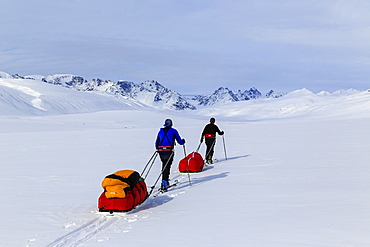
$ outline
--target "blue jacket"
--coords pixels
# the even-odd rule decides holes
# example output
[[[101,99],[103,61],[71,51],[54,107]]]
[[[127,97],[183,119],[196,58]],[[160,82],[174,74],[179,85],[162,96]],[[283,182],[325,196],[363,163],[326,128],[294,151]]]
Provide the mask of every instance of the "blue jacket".
[[[158,133],[157,138],[155,144],[156,149],[158,150],[159,154],[166,154],[170,153],[173,149],[175,145],[175,140],[181,145],[185,144],[184,143],[177,130],[173,128],[169,127],[171,128],[165,127],[167,128],[161,128],[159,132]]]

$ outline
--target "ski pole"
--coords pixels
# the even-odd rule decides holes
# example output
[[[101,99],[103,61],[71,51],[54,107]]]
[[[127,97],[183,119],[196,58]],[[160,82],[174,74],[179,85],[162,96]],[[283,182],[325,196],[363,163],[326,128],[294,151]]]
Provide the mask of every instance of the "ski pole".
[[[195,152],[198,152],[202,143],[201,141]]]
[[[225,160],[227,160],[226,149],[224,137],[224,135],[222,135],[223,141],[224,150],[225,156]]]
[[[188,175],[189,185],[192,186],[192,184],[190,178],[189,169],[188,171]]]
[[[167,167],[169,163],[169,162],[173,156],[174,154],[174,152],[172,152],[170,156],[165,165],[161,171],[161,172],[156,180],[154,184],[151,188],[151,190],[148,195],[148,197],[151,195],[157,183],[162,175],[164,171]]]
[[[157,151],[154,151],[153,156],[152,154],[152,158],[151,156],[148,162],[141,173],[140,177],[141,176],[142,177],[146,169],[153,158],[155,156],[158,154]]]
[[[151,161],[156,154],[158,152],[155,151],[147,163],[142,172],[141,175],[142,177],[142,175]]]
[[[190,180],[189,167],[188,168],[189,164],[188,162],[187,164],[188,176],[190,187],[192,185]],[[183,146],[184,150],[184,154],[186,158],[185,144]]]
[[[211,152],[215,145],[216,140],[215,138],[209,150],[206,154],[205,160],[206,158],[207,160],[207,158]]]
[[[183,146],[184,154],[185,158],[186,156],[185,143]]]
[[[187,163],[187,169],[188,173],[187,171],[188,176],[189,184],[191,187],[192,185],[189,172],[189,160]]]
[[[153,165],[155,161],[157,156],[158,156],[158,155],[157,151],[156,154],[153,160],[152,161],[150,166],[144,178],[144,180],[145,180],[149,173],[152,168]]]

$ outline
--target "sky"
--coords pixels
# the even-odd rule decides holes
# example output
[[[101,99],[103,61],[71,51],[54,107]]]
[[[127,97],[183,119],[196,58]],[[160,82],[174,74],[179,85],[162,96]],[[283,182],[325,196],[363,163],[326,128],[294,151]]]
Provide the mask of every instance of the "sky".
[[[126,80],[138,83],[148,80],[155,80],[167,87],[182,94],[210,94],[220,86],[235,90],[245,90],[254,87],[265,93],[271,89],[278,91],[290,91],[305,88],[315,92],[354,88],[358,90],[370,89],[370,15],[370,2],[363,0],[314,0],[306,1],[284,0],[280,1],[266,0],[237,0],[233,1],[219,0],[188,1],[164,0],[151,1],[117,0],[104,1],[94,0],[70,0],[58,1],[36,0],[2,0],[1,4],[0,41],[0,70],[12,74],[30,75],[71,74],[79,75],[88,80],[98,78],[113,80]]]

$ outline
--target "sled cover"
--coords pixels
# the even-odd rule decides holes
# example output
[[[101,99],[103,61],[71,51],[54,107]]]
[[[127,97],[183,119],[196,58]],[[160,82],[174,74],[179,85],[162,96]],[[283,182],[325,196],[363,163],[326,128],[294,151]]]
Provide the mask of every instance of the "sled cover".
[[[199,153],[195,152],[191,152],[193,153],[188,154],[184,159],[180,160],[179,165],[179,171],[182,172],[192,172],[190,173],[200,172],[202,171],[204,166],[204,162],[202,157]]]
[[[107,211],[108,212],[123,212],[130,211],[138,205],[145,201],[148,195],[147,189],[146,185],[144,181],[140,176],[138,172],[131,170],[120,170],[110,175],[106,176],[102,182],[102,186],[104,191],[100,196],[98,200],[98,205],[99,211],[103,212]]]

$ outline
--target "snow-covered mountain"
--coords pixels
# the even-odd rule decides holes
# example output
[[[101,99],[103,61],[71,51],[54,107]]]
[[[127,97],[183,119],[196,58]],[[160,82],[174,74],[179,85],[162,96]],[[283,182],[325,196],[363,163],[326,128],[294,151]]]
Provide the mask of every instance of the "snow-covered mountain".
[[[99,97],[106,96],[104,100],[108,97],[117,101],[117,99],[126,100],[125,104],[129,104],[153,107],[159,109],[182,110],[194,110],[197,108],[193,105],[207,106],[260,99],[279,98],[287,95],[298,94],[315,94],[306,89],[298,90],[290,93],[286,92],[276,92],[272,90],[263,95],[257,88],[253,87],[248,90],[231,90],[226,87],[219,87],[215,92],[210,95],[200,95],[189,98],[183,96],[176,92],[165,87],[158,82],[153,80],[137,84],[136,83],[123,80],[116,82],[109,80],[97,79],[93,79],[89,81],[80,76],[69,74],[57,74],[45,76],[37,75],[22,76],[18,74],[12,75],[4,72],[0,72],[0,77],[9,85],[9,80],[24,80],[43,83],[61,86],[61,87],[83,92],[96,92]],[[316,94],[318,96],[330,96],[351,95],[359,92],[350,88],[349,90],[339,90],[333,93],[323,92]],[[66,113],[72,111],[66,109],[64,105],[58,113]],[[78,99],[75,102],[79,101],[78,97],[74,98],[70,92],[65,91],[69,98]],[[44,105],[54,100],[49,98],[48,100],[44,99]],[[36,107],[36,111],[44,111],[40,107]],[[114,109],[122,107],[119,103]],[[35,110],[31,104],[30,112]],[[100,110],[105,110],[103,104],[99,104],[102,106]],[[94,103],[92,99],[86,102]],[[58,102],[57,105],[63,104],[63,102]],[[86,109],[90,106],[86,105]],[[18,84],[14,81],[13,84]],[[114,103],[110,102],[109,105]],[[80,102],[79,104],[85,104]]]
[[[132,99],[125,98],[105,93],[95,92],[83,92],[69,89],[64,87],[60,87],[39,81],[26,79],[0,78],[0,115],[12,115],[35,116],[84,113],[100,111],[125,110],[151,108]]]
[[[21,76],[17,74],[15,75],[11,75],[1,71],[0,78],[11,79],[26,79],[37,80],[56,85],[73,89],[80,91],[90,91],[103,92],[132,99],[152,107],[164,109],[177,110],[195,110],[196,107],[187,102],[186,98],[175,92],[165,87],[156,81],[148,81],[138,84],[132,83],[134,82],[122,81],[114,82],[110,80],[96,79],[89,81],[80,76],[68,74],[58,74],[46,76],[37,75]]]
[[[261,92],[256,88],[254,87],[244,91],[238,90],[230,90],[229,88],[219,87],[213,94],[209,95],[199,95],[192,98],[193,101],[197,102],[198,105],[207,106],[216,104],[221,103],[227,103],[231,102],[244,101],[254,99],[258,99],[263,97],[268,98],[276,98],[281,97],[287,93],[281,92],[276,92],[271,90],[263,96]]]
[[[123,80],[116,82],[110,80],[96,79],[89,81],[80,76],[69,74],[57,74],[45,76],[37,75],[22,76],[18,74],[12,75],[4,72],[0,72],[0,78],[11,79],[29,79],[42,81],[50,84],[57,85],[81,91],[91,91],[104,92],[133,99],[152,107],[164,109],[179,110],[194,110],[197,108],[193,105],[199,105],[203,106],[212,105],[219,103],[224,103],[248,100],[262,98],[277,98],[287,94],[284,92],[275,92],[271,90],[263,96],[260,91],[254,87],[248,90],[231,90],[227,88],[221,87],[212,94],[210,95],[198,95],[188,100],[187,98],[180,95],[180,94],[165,87],[158,82],[153,80],[146,81],[138,84]]]
[[[88,81],[80,77],[72,75],[55,75],[46,77],[38,76],[23,77],[18,75],[11,75],[0,73],[0,115],[12,115],[35,116],[69,114],[73,114],[103,111],[138,109],[154,109],[185,109],[193,109],[189,103],[181,96],[164,87],[156,81],[147,81],[141,84],[124,81],[113,82],[108,80],[104,81],[99,79]],[[353,109],[352,102],[361,92],[352,89],[348,90],[340,90],[333,93],[326,92],[314,93],[305,88],[288,93],[281,97],[262,97],[260,92],[254,88],[245,92],[237,91],[232,91],[226,88],[220,88],[208,98],[204,97],[202,106],[193,113],[202,116],[227,116],[232,117],[236,112],[230,112],[230,108],[237,110],[246,120],[250,120],[257,116],[261,118],[291,117],[305,115],[311,111],[322,112],[324,116],[332,113],[327,111],[332,105],[344,100],[344,96],[352,98],[348,107]],[[356,112],[356,108],[351,111]],[[367,91],[364,95],[368,95]]]
[[[366,91],[357,91],[352,89],[337,91],[332,93],[326,92],[325,94],[321,93],[316,94],[307,89],[302,89],[293,91],[279,98],[263,98],[253,101],[249,100],[215,105],[211,107],[205,107],[197,109],[197,114],[203,116],[212,116],[216,118],[225,117],[243,119],[244,121],[281,118],[298,118],[310,116],[314,118],[318,117],[323,118],[328,118],[340,116],[346,117],[348,113],[351,113],[351,117],[358,117],[366,113],[366,109],[370,109],[370,92]]]
[[[283,96],[288,93],[283,91],[277,92],[273,90],[271,90],[267,93],[266,94],[266,98],[278,98]]]
[[[13,78],[11,75],[5,72],[0,71],[0,78],[2,78],[6,79]]]
[[[93,91],[106,92],[134,99],[144,104],[154,107],[175,110],[183,110],[188,109],[193,110],[197,108],[187,102],[185,98],[178,93],[166,88],[156,81],[146,81],[140,84],[136,84],[132,82],[124,81],[113,82],[109,80],[95,79],[88,81],[79,76],[69,75],[53,75],[42,78],[42,80],[48,83],[73,88],[80,91]]]

